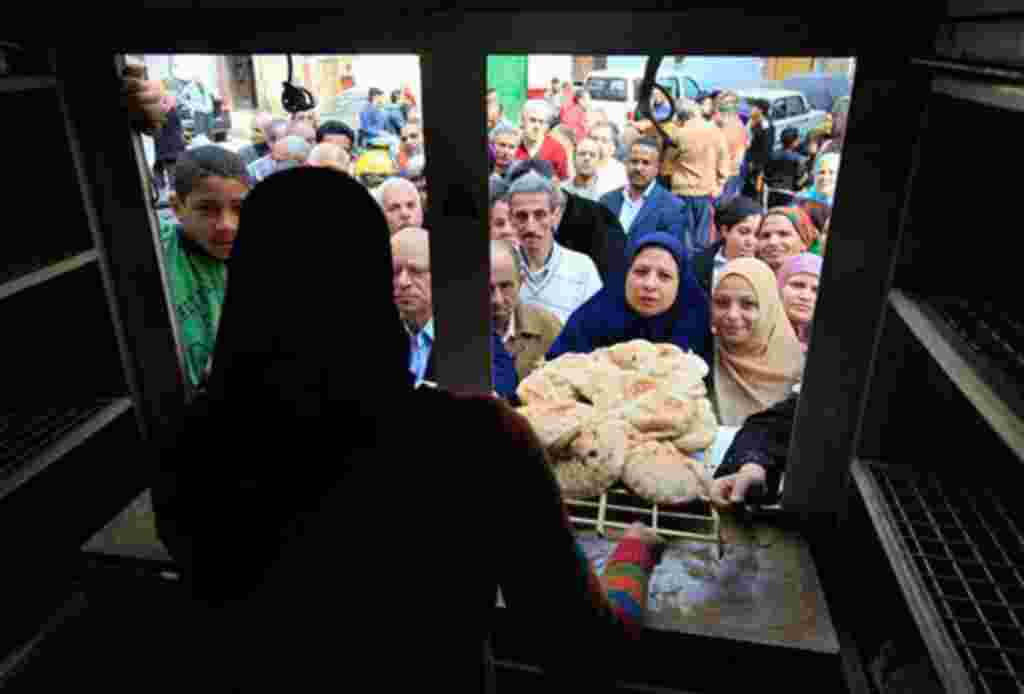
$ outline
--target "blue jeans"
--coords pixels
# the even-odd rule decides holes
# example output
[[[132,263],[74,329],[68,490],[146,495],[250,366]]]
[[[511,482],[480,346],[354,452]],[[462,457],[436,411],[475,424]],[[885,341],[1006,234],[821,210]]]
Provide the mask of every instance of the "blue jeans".
[[[688,250],[693,254],[700,253],[710,245],[710,233],[713,211],[713,198],[709,196],[679,196],[689,216],[690,230],[687,240]]]

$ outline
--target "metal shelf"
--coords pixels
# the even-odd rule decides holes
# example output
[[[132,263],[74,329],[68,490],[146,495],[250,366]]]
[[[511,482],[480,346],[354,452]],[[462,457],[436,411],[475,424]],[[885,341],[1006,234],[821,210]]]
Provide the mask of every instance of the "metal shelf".
[[[899,290],[892,290],[888,302],[946,374],[1020,460],[1024,463],[1024,406],[1020,401],[1019,387],[1009,372],[970,344],[945,316],[926,302],[913,298]]]
[[[858,460],[851,466],[854,479],[930,653],[934,667],[948,692],[1018,692],[1024,685],[1024,535],[1020,522],[993,490],[966,486],[960,480],[942,479],[933,472]]]
[[[20,76],[0,77],[0,94],[24,92],[32,90],[47,89],[55,88],[58,83],[57,77],[53,76],[42,75],[40,76]]]
[[[1019,113],[1024,112],[1024,88],[1017,84],[992,84],[948,77],[937,77],[933,83],[933,92],[978,104],[1007,110]],[[1012,73],[1015,79],[1020,79],[1020,73]]]
[[[0,500],[24,484],[131,409],[133,404],[129,397],[106,399],[73,406],[53,407],[48,410],[26,414],[20,412],[0,414]]]
[[[81,253],[8,281],[0,283],[0,301],[24,290],[43,283],[84,266],[98,260],[98,252],[94,249]]]

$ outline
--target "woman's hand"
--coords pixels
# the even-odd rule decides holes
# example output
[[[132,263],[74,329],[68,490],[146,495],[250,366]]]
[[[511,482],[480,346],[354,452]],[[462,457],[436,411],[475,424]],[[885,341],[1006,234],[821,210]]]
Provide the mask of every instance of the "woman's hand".
[[[711,492],[711,502],[718,510],[727,510],[732,508],[735,504],[742,503],[753,488],[764,485],[766,480],[766,471],[762,466],[755,464],[746,464],[736,473],[712,481]]]

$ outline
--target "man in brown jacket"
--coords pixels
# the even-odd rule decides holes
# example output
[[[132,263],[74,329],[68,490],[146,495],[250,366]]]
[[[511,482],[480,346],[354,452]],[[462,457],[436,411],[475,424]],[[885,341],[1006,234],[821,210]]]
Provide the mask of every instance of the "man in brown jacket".
[[[491,303],[495,332],[502,339],[507,350],[513,357],[520,382],[536,368],[537,363],[547,352],[562,330],[562,323],[555,315],[540,306],[523,304],[520,300],[521,272],[520,260],[512,244],[504,240],[494,240],[491,246]]]

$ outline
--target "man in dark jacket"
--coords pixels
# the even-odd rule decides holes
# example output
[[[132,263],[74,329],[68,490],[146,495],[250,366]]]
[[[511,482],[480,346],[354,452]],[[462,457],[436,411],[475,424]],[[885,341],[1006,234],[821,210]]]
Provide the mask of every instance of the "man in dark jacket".
[[[528,159],[514,163],[509,167],[505,180],[510,183],[529,172],[533,171],[553,182],[560,193],[563,201],[560,218],[555,231],[555,240],[563,247],[585,254],[593,260],[603,283],[607,284],[610,278],[619,275],[624,277],[626,270],[626,246],[627,238],[617,218],[604,205],[561,190],[552,164],[544,160]]]
[[[671,234],[692,254],[693,248],[692,230],[690,226],[691,217],[687,213],[682,201],[663,187],[656,179],[660,166],[660,148],[657,140],[652,137],[644,137],[635,141],[631,146],[627,169],[629,183],[626,187],[604,194],[599,201],[618,219],[628,238],[651,232],[661,231]]]
[[[796,192],[800,190],[806,182],[807,176],[807,158],[797,153],[800,137],[797,128],[786,128],[783,132],[781,138],[783,146],[781,150],[773,152],[765,167],[765,185],[770,188]],[[787,205],[792,202],[792,196],[782,193],[770,192],[768,196],[768,207]]]
[[[185,151],[185,147],[183,127],[176,108],[176,97],[167,93],[163,98],[161,104],[165,111],[166,121],[163,127],[155,137],[155,160],[153,170],[156,184],[160,190],[172,189],[174,184],[173,175],[174,166],[180,154]]]

